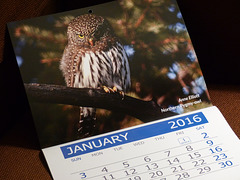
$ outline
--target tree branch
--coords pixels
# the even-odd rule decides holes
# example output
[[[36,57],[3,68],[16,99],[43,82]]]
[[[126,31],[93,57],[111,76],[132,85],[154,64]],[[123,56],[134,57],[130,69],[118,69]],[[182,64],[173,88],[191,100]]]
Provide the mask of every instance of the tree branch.
[[[107,93],[101,89],[81,88],[74,88],[63,86],[58,85],[36,84],[24,84],[29,99],[34,102],[50,103],[61,104],[76,105],[74,106],[92,107],[106,109],[123,113],[130,115],[139,119],[145,122],[175,115],[175,113],[169,112],[162,113],[159,106],[153,101],[145,101],[138,99],[125,95],[123,100],[119,93]]]

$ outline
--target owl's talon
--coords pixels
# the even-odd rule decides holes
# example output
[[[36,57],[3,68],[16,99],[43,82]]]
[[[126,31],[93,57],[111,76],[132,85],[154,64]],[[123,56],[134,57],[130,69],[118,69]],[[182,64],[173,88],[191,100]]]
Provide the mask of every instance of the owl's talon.
[[[110,93],[110,88],[109,88],[105,86],[103,86],[103,90],[107,93]]]
[[[125,93],[123,91],[119,91],[119,93],[122,98],[123,101],[124,99]]]
[[[116,86],[115,86],[112,88],[114,92],[117,92],[118,91]]]
[[[117,91],[116,87],[111,88],[104,86],[103,85],[103,90],[107,93],[113,93],[117,92]]]
[[[124,99],[125,93],[122,91],[118,91],[117,87],[115,86],[112,88],[108,88],[110,87],[103,86],[103,90],[107,93],[117,93],[118,92],[121,97],[122,101]]]

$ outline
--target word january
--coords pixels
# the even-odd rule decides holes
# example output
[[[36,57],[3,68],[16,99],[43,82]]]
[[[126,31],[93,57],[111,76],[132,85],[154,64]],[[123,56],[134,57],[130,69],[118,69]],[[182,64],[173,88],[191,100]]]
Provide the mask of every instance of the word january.
[[[69,151],[70,152],[66,155],[70,155],[75,154],[80,151],[82,152],[86,151],[90,149],[101,148],[108,145],[117,143],[125,141],[129,140],[128,139],[127,137],[128,133],[127,131],[125,134],[120,134],[112,136],[108,138],[98,139],[86,142],[76,145],[73,147],[67,147],[67,148]]]

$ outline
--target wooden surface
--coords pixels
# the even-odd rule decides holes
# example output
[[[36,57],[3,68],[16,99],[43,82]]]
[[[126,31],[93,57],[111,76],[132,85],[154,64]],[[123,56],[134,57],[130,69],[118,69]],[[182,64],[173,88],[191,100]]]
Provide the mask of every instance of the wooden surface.
[[[217,106],[222,113],[229,124],[239,138],[240,138],[240,86],[220,85],[213,85],[208,87],[210,95],[213,105]]]

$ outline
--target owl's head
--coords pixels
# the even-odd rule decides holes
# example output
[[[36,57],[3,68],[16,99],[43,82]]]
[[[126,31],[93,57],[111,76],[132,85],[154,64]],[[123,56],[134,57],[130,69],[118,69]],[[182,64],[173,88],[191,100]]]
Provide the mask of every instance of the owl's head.
[[[114,37],[113,32],[110,25],[109,24],[103,17],[92,14],[84,14],[86,15],[82,15],[75,18],[69,23],[68,28],[67,34],[68,36],[68,42],[80,47],[90,48],[90,49],[100,45],[102,46],[111,43],[111,41],[114,41]]]

